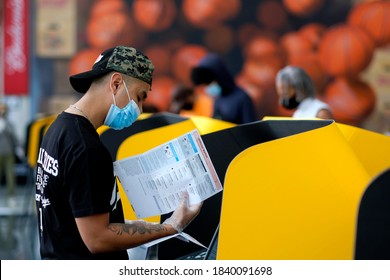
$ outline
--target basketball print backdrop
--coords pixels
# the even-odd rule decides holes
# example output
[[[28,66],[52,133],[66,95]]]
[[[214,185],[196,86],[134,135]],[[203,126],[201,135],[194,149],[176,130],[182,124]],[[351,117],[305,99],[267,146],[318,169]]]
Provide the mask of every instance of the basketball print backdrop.
[[[354,6],[351,10],[347,19],[348,24],[359,27],[366,31],[372,36],[377,47],[384,47],[390,43],[390,1],[373,1],[371,2],[362,2],[361,4]]]
[[[377,50],[390,45],[390,0],[367,1],[363,0],[253,0],[249,1],[237,0],[169,0],[165,1],[149,0],[90,0],[89,8],[86,12],[87,20],[83,30],[79,32],[79,50],[69,62],[69,72],[73,73],[94,62],[95,54],[109,46],[121,44],[131,45],[142,50],[155,62],[155,78],[161,81],[153,85],[151,95],[161,93],[162,98],[150,98],[149,103],[162,110],[168,108],[170,89],[179,84],[191,85],[190,71],[207,53],[214,52],[221,55],[240,86],[247,90],[255,105],[258,112],[259,119],[266,115],[281,116],[291,116],[291,111],[281,108],[275,89],[275,75],[280,69],[289,64],[302,67],[313,80],[320,98],[331,100],[330,105],[336,111],[335,120],[360,125],[369,118],[376,105],[372,100],[376,95],[375,88],[363,80],[364,71],[368,69]],[[205,99],[204,90],[200,87],[196,92],[199,102],[205,102],[205,107],[209,107],[210,100]],[[359,86],[361,81],[371,88],[367,91],[368,101],[362,101],[363,86]],[[345,100],[346,96],[355,97],[352,103],[336,103],[336,99]],[[359,103],[359,110],[354,110],[354,102]],[[198,103],[199,109],[203,105]]]
[[[329,74],[333,76],[340,76],[355,77],[365,69],[370,63],[374,53],[375,47],[373,39],[365,31],[358,27],[352,26],[345,24],[341,24],[330,28],[324,35],[319,48],[319,54],[320,62],[324,70]]]

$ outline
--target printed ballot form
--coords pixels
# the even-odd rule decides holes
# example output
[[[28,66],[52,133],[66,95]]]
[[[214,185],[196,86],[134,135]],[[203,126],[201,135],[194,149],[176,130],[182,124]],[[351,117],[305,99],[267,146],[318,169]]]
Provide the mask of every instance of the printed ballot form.
[[[180,201],[180,196],[182,192],[186,190],[189,194],[189,204],[195,204],[201,202],[221,191],[222,191],[222,185],[218,177],[198,130],[196,129],[156,147],[144,153],[113,162],[115,174],[119,179],[137,217],[142,218],[164,214],[174,211],[177,207]]]

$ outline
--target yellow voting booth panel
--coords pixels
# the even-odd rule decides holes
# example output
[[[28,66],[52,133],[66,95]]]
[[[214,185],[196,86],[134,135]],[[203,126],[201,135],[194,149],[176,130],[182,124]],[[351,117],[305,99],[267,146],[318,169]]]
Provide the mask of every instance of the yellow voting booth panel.
[[[220,130],[233,127],[237,125],[235,124],[221,120],[211,118],[202,116],[191,116],[190,118],[198,129],[201,135],[214,132]]]
[[[96,129],[98,130],[96,130],[99,135],[100,135],[109,129],[110,129],[108,126],[104,125],[101,126]]]
[[[335,122],[327,126],[260,144],[251,147],[238,154],[229,165],[225,178],[218,246],[217,259],[243,259],[247,260],[274,259],[284,260],[352,259],[354,250],[356,221],[360,199],[371,177]]]
[[[371,177],[377,176],[386,169],[390,167],[389,157],[390,159],[390,137],[382,134],[357,127],[340,123],[336,123],[339,129],[354,152],[364,166]],[[297,120],[296,118],[286,117],[279,117],[267,116],[262,119],[265,120]]]
[[[383,134],[378,133],[360,128],[343,124],[337,123],[338,127],[343,134],[349,144],[354,151],[356,155],[360,160],[371,177],[377,176],[385,170],[390,167],[390,137]]]
[[[27,155],[27,162],[30,168],[35,168],[37,159],[38,157],[38,152],[42,137],[51,123],[55,120],[56,116],[57,115],[50,115],[38,119],[33,122],[30,127],[28,132]]]

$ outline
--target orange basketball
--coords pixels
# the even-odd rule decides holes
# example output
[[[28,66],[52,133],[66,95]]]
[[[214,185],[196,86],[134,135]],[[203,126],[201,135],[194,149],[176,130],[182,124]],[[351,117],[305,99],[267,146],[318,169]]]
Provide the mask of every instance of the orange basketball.
[[[183,14],[189,23],[199,28],[209,28],[214,26],[234,17],[239,13],[241,6],[241,0],[201,0],[203,1],[195,0],[184,0],[182,4],[182,10]]]
[[[185,45],[186,45],[186,41],[182,38],[172,38],[163,45],[172,53],[176,52],[177,51],[182,47]]]
[[[299,17],[305,17],[310,16],[319,11],[324,4],[325,0],[283,0],[283,3],[288,11],[292,14]]]
[[[191,44],[180,47],[174,55],[172,61],[172,71],[176,79],[180,82],[186,84],[191,84],[191,71],[193,67],[197,65],[202,58],[209,52],[205,47],[198,45],[194,45]]]
[[[280,39],[280,44],[286,52],[289,61],[290,61],[292,57],[299,55],[305,54],[309,54],[314,52],[314,49],[311,42],[305,37],[303,36],[298,32],[288,32],[283,35]]]
[[[289,21],[287,13],[285,8],[282,3],[276,0],[264,0],[266,1],[261,1],[258,5],[256,9],[256,18],[259,23],[266,28],[276,31],[281,31],[285,29],[288,25]]]
[[[150,45],[150,46],[146,48],[144,52],[153,63],[155,67],[153,74],[153,75],[157,76],[165,74],[170,74],[170,67],[172,56],[172,55],[168,47],[164,47],[159,45]]]
[[[130,45],[132,41],[134,41],[133,35],[134,35],[131,31],[132,27],[131,20],[125,12],[112,12],[96,17],[91,18],[88,23],[86,32],[87,40],[90,46],[97,48],[101,48],[106,49],[112,47],[116,45]]]
[[[246,47],[247,43],[249,42],[256,37],[265,37],[271,39],[276,40],[280,37],[279,36],[276,32],[260,28],[257,24],[251,23],[245,23],[239,26],[238,27],[237,32],[237,36],[238,44],[241,46]]]
[[[313,22],[315,23],[309,23],[301,27],[298,31],[299,35],[300,35],[307,39],[311,44],[313,49],[317,50],[321,41],[322,37],[325,33],[327,29],[325,25],[318,23]]]
[[[243,50],[244,57],[247,59],[251,59],[258,60],[266,59],[268,57],[278,56],[281,54],[282,50],[276,40],[263,36],[255,36],[249,41],[248,42]]]
[[[91,70],[94,63],[99,56],[103,50],[104,49],[99,49],[89,48],[80,51],[73,56],[70,61],[68,71],[69,75],[72,75]]]
[[[286,56],[284,51],[281,47],[276,40],[270,38],[265,36],[256,36],[251,40],[247,43],[243,50],[243,55],[245,60],[258,61],[262,63],[270,63],[274,65],[279,68],[280,68],[284,65],[286,60]]]
[[[175,80],[168,76],[161,76],[155,78],[152,83],[152,88],[148,95],[147,99],[145,101],[145,105],[153,105],[157,107],[159,111],[168,111],[169,109],[171,97],[174,88],[177,84]]]
[[[376,103],[376,94],[369,84],[358,79],[348,79],[339,77],[327,86],[325,90],[325,94],[322,99],[327,103],[328,103],[332,110],[336,121],[352,125],[360,125],[374,110]]]
[[[217,0],[219,1],[214,0],[216,3],[215,7],[219,13],[217,13],[217,17],[219,17],[221,21],[225,21],[231,19],[232,19],[238,15],[240,13],[241,9],[241,1],[243,0]]]
[[[144,28],[149,31],[162,31],[168,29],[173,23],[176,17],[177,13],[177,9],[174,0],[166,0],[162,1],[158,0],[135,0],[132,5],[132,10],[134,18],[137,23]]]
[[[90,14],[90,18],[95,17],[99,17],[106,14],[115,12],[119,12],[127,10],[127,8],[126,3],[122,0],[95,0],[91,6]]]
[[[248,81],[262,88],[262,89],[266,89],[273,88],[275,83],[275,79],[276,75],[280,68],[280,65],[259,61],[249,60],[244,61],[243,67],[242,69],[242,73]]]
[[[227,25],[221,24],[206,30],[204,35],[203,40],[205,44],[209,50],[217,53],[224,54],[228,53],[233,47],[234,43],[234,34],[232,28]]]
[[[375,47],[373,39],[365,31],[358,27],[344,24],[339,24],[328,29],[328,30],[324,35],[319,48],[319,57],[321,65],[328,74],[334,76],[347,76],[352,77],[356,76],[368,66],[372,59]]]
[[[367,31],[374,39],[376,46],[380,47],[385,46],[390,43],[390,2],[386,1],[375,1],[373,2],[364,2],[356,5],[350,12],[347,20],[350,25],[357,26]]]
[[[305,72],[309,75],[313,82],[316,88],[317,93],[321,95],[326,84],[329,78],[321,66],[318,57],[317,53],[311,53],[307,54],[303,54],[292,57],[289,62],[291,65],[300,67],[305,70]]]

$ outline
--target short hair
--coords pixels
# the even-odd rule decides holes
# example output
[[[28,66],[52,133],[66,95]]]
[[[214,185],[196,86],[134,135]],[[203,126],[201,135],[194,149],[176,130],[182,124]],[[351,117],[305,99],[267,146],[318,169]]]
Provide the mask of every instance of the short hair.
[[[276,80],[281,83],[285,87],[293,87],[298,95],[301,95],[301,97],[315,97],[315,88],[312,80],[310,77],[302,68],[294,66],[286,66],[278,72],[276,76]]]

